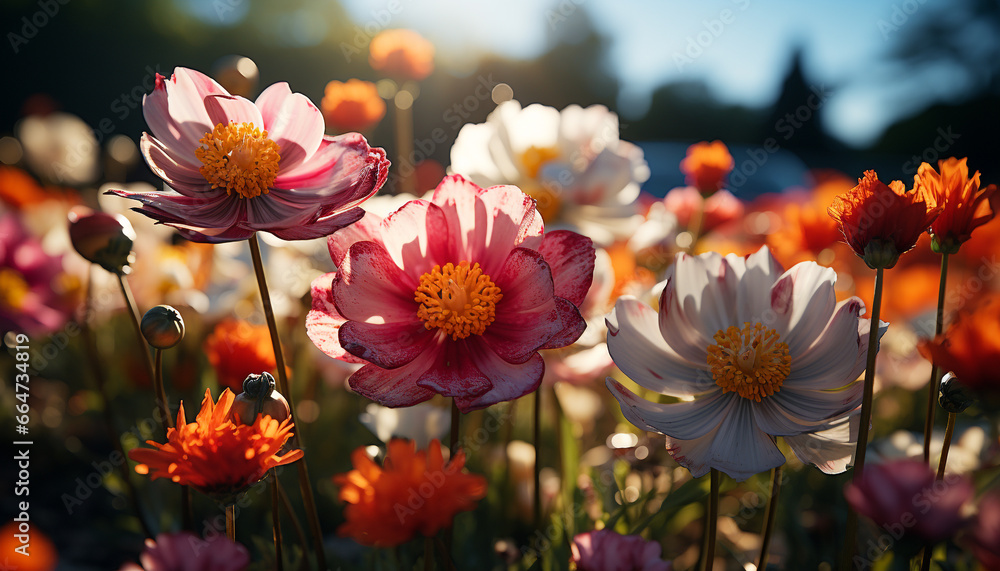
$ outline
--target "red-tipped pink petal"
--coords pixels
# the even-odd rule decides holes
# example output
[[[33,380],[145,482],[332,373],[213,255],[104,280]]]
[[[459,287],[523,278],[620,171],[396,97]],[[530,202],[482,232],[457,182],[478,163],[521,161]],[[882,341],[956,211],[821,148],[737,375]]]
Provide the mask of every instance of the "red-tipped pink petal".
[[[551,268],[555,285],[555,294],[570,301],[577,306],[581,305],[591,285],[595,266],[596,253],[592,240],[577,233],[564,230],[557,230],[545,234],[538,250],[543,256]]]
[[[263,121],[259,109],[251,102],[239,96],[225,95],[211,95],[204,98],[205,107],[213,126],[220,124],[226,126],[232,123],[238,124],[247,123],[252,124],[261,131],[265,130],[263,126]]]
[[[312,283],[311,289],[312,307],[306,318],[306,331],[309,338],[318,348],[331,357],[347,362],[358,363],[364,363],[364,361],[347,352],[341,345],[339,339],[339,329],[347,321],[338,312],[333,302],[332,291],[332,281],[337,273],[331,272],[317,278]]]
[[[395,264],[383,246],[374,242],[356,242],[350,249],[333,284],[334,301],[340,313],[347,319],[377,323],[411,322],[416,320],[417,304],[414,300],[414,293],[418,284]]]

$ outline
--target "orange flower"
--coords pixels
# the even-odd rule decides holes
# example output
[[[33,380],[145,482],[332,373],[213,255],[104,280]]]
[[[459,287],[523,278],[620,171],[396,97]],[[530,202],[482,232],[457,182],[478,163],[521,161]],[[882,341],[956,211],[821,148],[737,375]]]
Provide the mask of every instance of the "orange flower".
[[[386,106],[384,100],[379,96],[375,84],[357,79],[351,79],[346,82],[332,81],[326,85],[325,94],[321,102],[321,107],[328,129],[339,132],[367,131],[379,123],[386,113]]]
[[[27,523],[12,521],[0,528],[0,569],[12,569],[18,571],[52,571],[56,568],[58,560],[57,552],[51,540],[38,529],[35,522]],[[30,543],[22,544],[15,534],[26,534],[30,534]]]
[[[919,349],[922,355],[936,364],[945,372],[952,372],[962,384],[980,393],[1000,393],[1000,376],[997,372],[997,364],[1000,360],[1000,293],[993,292],[985,295],[978,304],[968,310],[961,312],[943,334],[920,344]]]
[[[692,145],[688,148],[686,157],[681,161],[680,168],[685,175],[687,184],[696,187],[705,195],[709,195],[721,189],[724,185],[725,179],[734,167],[734,161],[727,148],[723,142],[717,140],[710,143],[703,142]]]
[[[858,256],[862,257],[870,268],[893,268],[899,256],[912,248],[921,234],[929,228],[942,210],[934,196],[921,187],[907,192],[901,181],[892,181],[888,186],[877,179],[876,171],[869,170],[853,189],[835,198],[827,213],[838,223],[846,241]]]
[[[375,36],[370,43],[369,48],[370,55],[369,60],[371,67],[389,76],[401,80],[421,80],[427,77],[434,69],[433,59],[435,50],[433,44],[414,31],[406,29],[385,30]]]
[[[70,189],[44,188],[30,175],[19,168],[8,166],[0,166],[0,200],[16,210],[42,203],[50,199],[65,200],[72,203],[79,201],[76,193]]]
[[[157,449],[136,448],[129,452],[129,458],[140,463],[134,468],[138,474],[151,474],[151,479],[168,478],[178,484],[190,486],[221,501],[231,501],[235,495],[258,481],[272,468],[296,461],[305,454],[300,450],[291,451],[281,456],[277,454],[292,435],[292,424],[289,419],[279,422],[267,415],[260,415],[252,425],[236,425],[230,418],[230,411],[235,399],[234,393],[227,389],[221,395],[217,404],[213,403],[210,390],[206,390],[201,409],[193,423],[186,423],[182,401],[178,414],[176,428],[168,428],[166,444],[146,441]]]
[[[220,384],[238,392],[242,391],[242,384],[247,375],[265,372],[276,373],[276,362],[268,328],[263,325],[253,325],[247,322],[230,319],[226,319],[218,324],[206,340],[203,348],[211,365],[215,369]]]
[[[382,468],[366,455],[365,447],[357,448],[352,455],[354,470],[334,477],[334,482],[341,486],[339,498],[349,504],[345,511],[346,522],[337,530],[340,535],[349,536],[362,544],[383,547],[398,545],[412,538],[418,533],[430,537],[442,528],[449,527],[457,513],[474,509],[476,501],[485,497],[487,488],[486,480],[481,476],[462,472],[465,462],[464,452],[460,451],[446,465],[443,459],[440,442],[432,439],[428,450],[417,452],[415,442],[395,439],[389,442],[386,458]]]
[[[992,206],[995,199],[997,187],[993,185],[980,189],[980,174],[977,170],[970,179],[966,158],[959,159],[953,158],[938,161],[939,174],[929,163],[921,163],[914,178],[914,187],[936,198],[937,203],[944,207],[941,213],[931,226],[930,233],[934,237],[933,246],[935,250],[950,253],[956,253],[962,243],[970,239],[972,231],[993,219],[996,212]]]

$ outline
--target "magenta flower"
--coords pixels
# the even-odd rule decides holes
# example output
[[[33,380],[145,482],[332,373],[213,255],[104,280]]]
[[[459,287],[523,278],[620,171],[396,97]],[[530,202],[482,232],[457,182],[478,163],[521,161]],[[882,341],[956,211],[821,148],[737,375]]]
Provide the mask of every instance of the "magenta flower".
[[[266,231],[286,240],[301,240],[325,236],[363,217],[363,212],[355,206],[374,194],[386,180],[389,164],[382,149],[369,147],[362,135],[353,132],[335,137],[325,136],[322,113],[302,94],[292,93],[286,83],[276,83],[265,90],[254,102],[230,94],[212,79],[196,71],[177,67],[169,80],[158,75],[154,91],[143,99],[143,113],[152,132],[143,134],[140,146],[150,168],[174,190],[170,192],[134,193],[115,189],[109,193],[143,202],[137,211],[178,229],[187,239],[199,242],[229,242],[248,238],[257,231]]]
[[[985,570],[994,571],[1000,570],[1000,491],[995,490],[984,495],[978,502],[979,511],[970,531],[970,538],[974,553]]]
[[[174,534],[159,534],[155,540],[146,539],[146,547],[140,556],[141,567],[133,563],[125,564],[119,571],[244,571],[250,564],[249,554],[245,547],[220,535],[206,541],[188,531]]]
[[[962,512],[963,505],[972,498],[974,490],[970,479],[949,473],[943,480],[936,480],[934,471],[923,461],[906,459],[865,467],[860,481],[849,483],[845,489],[845,496],[855,511],[872,519],[875,524],[898,539],[910,540],[922,543],[934,543],[950,538],[967,522]]]
[[[514,186],[499,186],[483,189],[461,177],[452,175],[441,182],[430,200],[412,200],[383,220],[369,213],[356,224],[329,237],[329,248],[339,271],[319,277],[312,285],[313,305],[307,320],[307,331],[314,344],[333,358],[366,364],[348,380],[353,390],[387,407],[410,406],[439,394],[454,398],[459,408],[466,412],[523,396],[537,389],[545,370],[538,349],[565,347],[577,339],[586,327],[578,308],[591,284],[595,253],[590,239],[565,230],[545,234],[533,200]]]
[[[0,332],[15,331],[32,334],[49,333],[59,329],[69,318],[73,303],[65,298],[70,293],[71,280],[63,273],[61,256],[52,256],[45,253],[39,240],[27,234],[15,215],[9,214],[0,217]]]
[[[578,571],[672,571],[672,563],[661,560],[661,546],[656,541],[648,541],[637,535],[624,536],[607,529],[575,535],[571,546],[572,558]]]

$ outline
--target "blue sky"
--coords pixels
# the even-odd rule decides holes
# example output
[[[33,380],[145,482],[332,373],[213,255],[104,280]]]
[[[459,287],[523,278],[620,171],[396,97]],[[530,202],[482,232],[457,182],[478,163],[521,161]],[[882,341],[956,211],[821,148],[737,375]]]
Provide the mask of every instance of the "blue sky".
[[[934,89],[916,90],[909,84],[891,81],[893,70],[885,62],[885,55],[898,35],[907,33],[907,25],[945,5],[944,0],[845,0],[839,1],[725,0],[694,2],[639,0],[506,0],[502,2],[470,2],[466,0],[397,0],[401,8],[384,27],[412,27],[439,46],[439,66],[461,72],[474,65],[480,54],[492,52],[513,58],[529,59],[543,52],[552,31],[558,32],[561,14],[583,9],[612,45],[607,65],[623,82],[621,97],[640,104],[658,84],[675,80],[702,79],[720,101],[763,107],[774,101],[789,65],[792,45],[804,46],[808,79],[818,85],[839,87],[828,103],[824,119],[830,132],[846,142],[860,146],[870,142],[895,119],[917,111],[936,98],[955,98],[963,86],[942,80]],[[359,27],[377,20],[391,0],[342,0],[345,7]]]

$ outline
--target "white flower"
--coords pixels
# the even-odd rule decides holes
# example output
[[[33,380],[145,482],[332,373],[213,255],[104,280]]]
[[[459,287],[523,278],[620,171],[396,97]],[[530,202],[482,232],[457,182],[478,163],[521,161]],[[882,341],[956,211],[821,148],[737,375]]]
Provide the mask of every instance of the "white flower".
[[[409,407],[391,408],[372,403],[366,407],[366,412],[360,415],[359,420],[365,426],[383,442],[388,443],[392,438],[399,437],[414,440],[418,449],[425,449],[433,439],[440,439],[450,430],[450,416],[448,410],[428,403],[420,403]]]
[[[679,254],[669,272],[658,312],[633,298],[620,298],[608,319],[610,353],[621,370],[641,386],[662,394],[684,398],[684,402],[664,404],[644,400],[610,378],[607,385],[622,406],[623,413],[635,426],[667,435],[667,446],[674,459],[698,477],[715,468],[740,481],[785,463],[773,437],[782,436],[799,457],[832,474],[846,469],[845,440],[850,441],[845,418],[858,412],[863,386],[856,380],[865,368],[870,321],[860,318],[865,306],[857,297],[837,303],[834,291],[835,271],[806,261],[785,272],[766,247],[746,258],[709,253],[698,256]],[[880,336],[888,325],[881,324]]]
[[[516,101],[508,101],[498,106],[482,124],[468,124],[462,128],[451,151],[451,171],[464,176],[482,187],[505,184],[515,184],[538,201],[538,209],[545,219],[547,228],[568,227],[590,237],[599,245],[606,245],[617,239],[627,239],[642,221],[635,204],[642,183],[648,179],[650,173],[641,149],[635,145],[619,140],[618,117],[601,104],[583,108],[574,104],[562,110],[537,104],[524,108]]]

